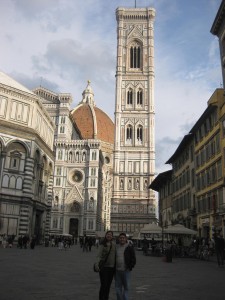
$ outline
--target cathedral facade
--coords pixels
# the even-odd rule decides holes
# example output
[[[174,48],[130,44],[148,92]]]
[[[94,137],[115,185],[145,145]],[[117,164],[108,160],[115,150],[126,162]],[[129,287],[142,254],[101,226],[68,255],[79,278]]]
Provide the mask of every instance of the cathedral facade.
[[[40,87],[34,90],[41,100],[55,124],[55,136],[54,140],[55,154],[54,183],[53,181],[53,196],[50,234],[64,233],[69,233],[75,236],[90,235],[94,236],[97,232],[101,232],[110,228],[110,215],[112,188],[112,173],[114,130],[114,125],[110,118],[101,110],[95,104],[94,95],[89,81],[86,88],[82,94],[82,99],[78,105],[73,109],[71,109],[72,98],[70,94],[57,94]]]
[[[116,79],[115,132],[114,159],[114,174],[113,193],[111,209],[111,229],[116,232],[124,231],[132,235],[134,231],[139,231],[145,224],[155,220],[155,194],[148,189],[149,185],[154,178],[155,174],[155,137],[154,84],[154,28],[155,10],[151,8],[119,8],[116,10],[117,26],[117,56]]]

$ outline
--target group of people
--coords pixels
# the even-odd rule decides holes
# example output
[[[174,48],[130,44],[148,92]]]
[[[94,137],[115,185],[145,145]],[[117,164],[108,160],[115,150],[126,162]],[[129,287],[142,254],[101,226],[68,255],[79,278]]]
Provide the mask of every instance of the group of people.
[[[128,295],[130,279],[130,274],[136,263],[136,258],[135,251],[133,245],[129,242],[125,233],[120,233],[117,244],[114,240],[112,231],[106,231],[105,237],[103,241],[99,247],[96,261],[94,265],[95,270],[99,272],[100,281],[99,300],[108,300],[109,296],[110,288],[114,277],[115,279],[115,285],[117,300],[128,300]]]
[[[21,249],[27,249],[29,245],[31,249],[34,249],[36,244],[36,239],[35,235],[31,236],[31,237],[30,239],[29,235],[24,235],[22,236],[23,235],[19,236],[18,241],[17,247]]]
[[[65,249],[70,248],[73,243],[73,241],[71,237],[63,236],[56,236],[52,235],[54,236],[50,236],[50,243],[51,247],[56,247],[60,250],[67,250]]]
[[[5,234],[1,234],[0,237],[0,245],[2,245],[4,249],[5,248],[12,248],[13,243],[15,238],[15,235],[14,234],[10,235]]]
[[[84,236],[79,238],[80,247],[82,248],[83,252],[91,252],[92,246],[95,245],[96,239],[93,237],[88,236],[84,235]]]

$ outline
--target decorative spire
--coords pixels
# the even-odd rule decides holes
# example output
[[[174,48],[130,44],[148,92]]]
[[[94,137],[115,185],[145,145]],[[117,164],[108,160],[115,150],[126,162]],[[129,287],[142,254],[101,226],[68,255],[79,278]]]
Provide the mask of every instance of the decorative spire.
[[[91,105],[95,106],[94,95],[93,91],[90,85],[91,81],[89,80],[86,82],[88,83],[86,88],[83,92],[82,95],[83,97],[81,102],[90,104]]]

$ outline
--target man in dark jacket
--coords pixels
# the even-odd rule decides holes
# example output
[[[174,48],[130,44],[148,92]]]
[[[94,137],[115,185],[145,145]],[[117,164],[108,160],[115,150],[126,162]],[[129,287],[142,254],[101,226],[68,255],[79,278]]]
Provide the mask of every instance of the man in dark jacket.
[[[125,233],[121,233],[119,236],[119,243],[116,248],[116,265],[115,284],[116,290],[117,300],[128,300],[128,294],[130,279],[130,273],[136,263],[136,257],[133,245],[127,242],[127,238]]]

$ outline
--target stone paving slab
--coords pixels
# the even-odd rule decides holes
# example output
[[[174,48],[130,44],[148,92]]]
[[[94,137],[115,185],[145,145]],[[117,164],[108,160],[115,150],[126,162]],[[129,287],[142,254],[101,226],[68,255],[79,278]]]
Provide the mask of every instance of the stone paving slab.
[[[18,249],[15,247],[11,249],[6,249],[0,248],[0,300],[63,300],[98,300],[99,280],[98,274],[93,272],[93,265],[97,251],[94,247],[93,252],[83,253],[79,245],[75,245],[69,250],[59,250],[55,248],[39,246],[33,250],[29,249]],[[142,252],[137,252],[137,264],[132,273],[130,296],[129,300],[220,300],[225,299],[225,269],[218,267],[214,259],[208,262],[195,259],[181,258],[173,259],[173,263],[167,263],[163,261],[162,257],[143,256]],[[110,300],[116,300],[113,280],[110,295]]]

